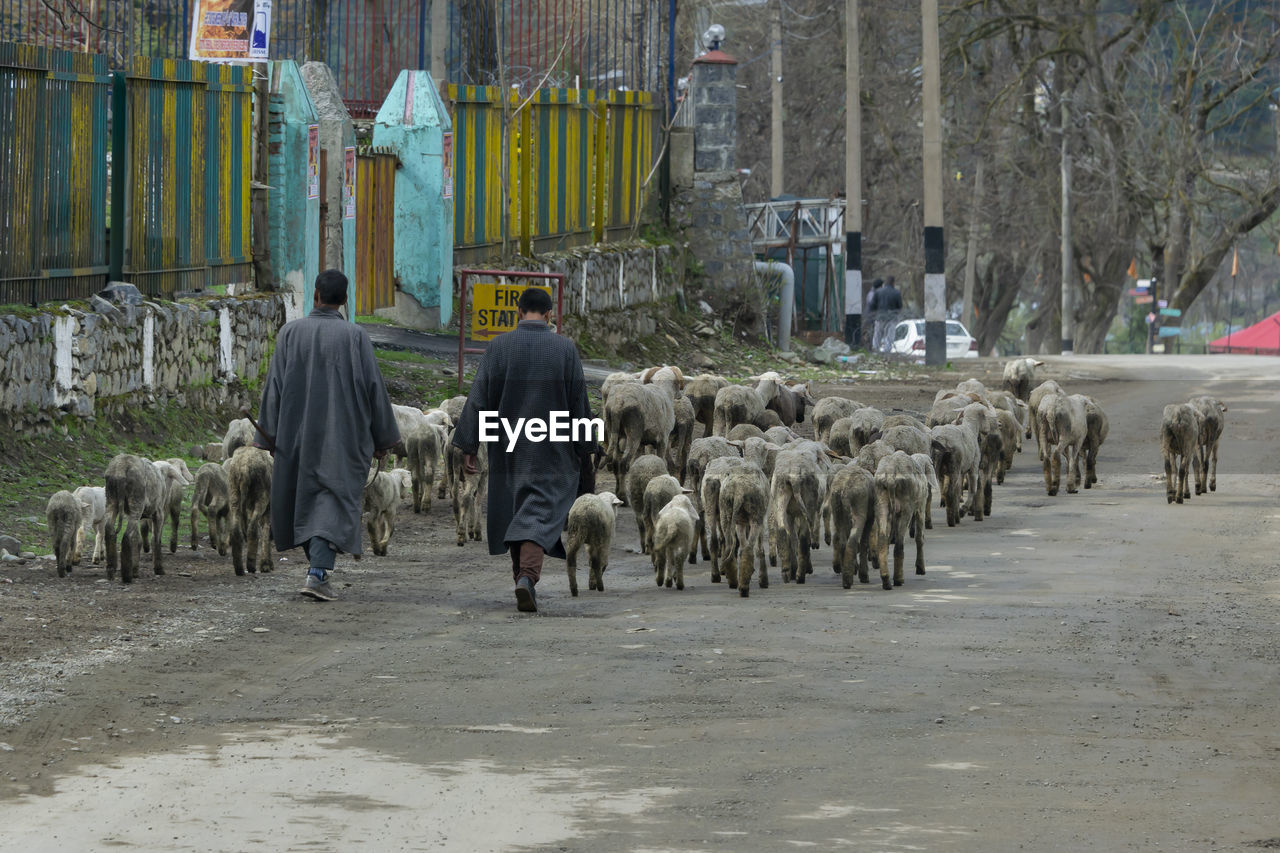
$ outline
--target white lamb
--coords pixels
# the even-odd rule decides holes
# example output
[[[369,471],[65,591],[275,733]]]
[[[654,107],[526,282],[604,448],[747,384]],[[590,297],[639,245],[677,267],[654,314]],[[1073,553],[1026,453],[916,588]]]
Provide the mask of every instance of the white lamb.
[[[603,591],[603,572],[607,569],[609,553],[616,527],[616,508],[623,503],[613,492],[606,491],[598,494],[587,494],[579,496],[571,507],[566,524],[564,536],[568,577],[572,596],[578,596],[577,571],[577,557],[581,547],[586,546],[590,563],[589,580],[589,590]]]

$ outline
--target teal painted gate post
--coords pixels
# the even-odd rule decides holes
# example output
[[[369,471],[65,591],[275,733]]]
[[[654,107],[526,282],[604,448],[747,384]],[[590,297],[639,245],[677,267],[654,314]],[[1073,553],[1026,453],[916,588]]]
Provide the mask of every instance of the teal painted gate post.
[[[394,150],[401,163],[395,179],[395,276],[398,284],[395,309],[385,309],[398,323],[417,328],[435,328],[447,325],[451,319],[452,303],[453,202],[451,181],[446,182],[446,153],[452,161],[452,129],[449,115],[428,71],[402,71],[376,117],[373,133],[373,146]]]
[[[318,123],[317,112],[294,61],[278,61],[269,64],[269,153],[268,240],[278,289],[291,295],[292,303],[290,318],[303,316],[311,309],[315,277],[319,274],[320,202],[318,183],[313,186],[309,171],[309,127]]]

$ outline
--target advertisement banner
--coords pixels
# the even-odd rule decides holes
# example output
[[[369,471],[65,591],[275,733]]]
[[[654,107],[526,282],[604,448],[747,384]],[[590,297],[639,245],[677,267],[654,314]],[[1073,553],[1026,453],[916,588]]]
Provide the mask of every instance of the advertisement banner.
[[[343,210],[343,219],[356,219],[356,148],[347,146],[344,150]]]
[[[443,198],[450,200],[453,196],[453,154],[452,149],[453,135],[450,131],[442,134],[443,174]]]
[[[271,18],[271,0],[195,0],[189,51],[189,59],[198,61],[231,63],[262,62],[268,61]]]
[[[307,183],[307,199],[319,198],[320,191],[319,168],[320,153],[319,132],[319,124],[308,125],[308,160]]]

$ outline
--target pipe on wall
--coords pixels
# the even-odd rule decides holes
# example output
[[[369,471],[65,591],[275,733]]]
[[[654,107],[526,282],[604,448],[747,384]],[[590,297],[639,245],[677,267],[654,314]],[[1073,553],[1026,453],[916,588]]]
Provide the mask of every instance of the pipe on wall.
[[[767,277],[775,277],[781,279],[782,287],[777,338],[779,350],[785,352],[790,350],[790,340],[794,299],[794,272],[792,267],[788,264],[777,261],[754,261],[755,271]]]

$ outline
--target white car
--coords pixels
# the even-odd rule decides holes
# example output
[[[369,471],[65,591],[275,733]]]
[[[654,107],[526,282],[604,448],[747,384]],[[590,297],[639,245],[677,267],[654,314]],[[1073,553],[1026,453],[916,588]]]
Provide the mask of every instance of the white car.
[[[922,362],[925,358],[926,345],[925,340],[925,321],[921,319],[900,321],[894,330],[890,348],[892,354],[907,356]],[[946,360],[978,357],[977,341],[958,320],[946,320]]]

